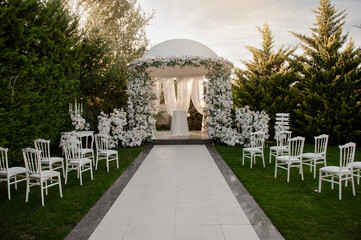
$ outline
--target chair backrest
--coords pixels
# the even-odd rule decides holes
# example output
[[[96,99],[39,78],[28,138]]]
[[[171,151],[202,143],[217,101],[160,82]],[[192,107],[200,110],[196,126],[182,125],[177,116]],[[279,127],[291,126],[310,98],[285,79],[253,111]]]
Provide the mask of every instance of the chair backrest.
[[[276,132],[280,131],[284,131],[289,130],[289,122],[290,114],[288,113],[276,113],[275,124],[275,128]]]
[[[108,149],[109,136],[104,134],[95,134],[95,139],[97,151],[107,151]]]
[[[254,148],[263,148],[265,139],[265,133],[260,131],[252,133],[251,138],[251,147]]]
[[[8,167],[8,163],[7,154],[8,150],[9,149],[5,148],[0,147],[1,158],[0,159],[0,171],[7,171]]]
[[[325,156],[326,155],[328,142],[329,136],[325,134],[322,135],[314,137],[315,139],[315,153],[317,154],[321,154]]]
[[[289,152],[289,156],[294,157],[301,157],[301,154],[302,156],[304,146],[305,138],[303,137],[298,136],[298,137],[291,138],[289,141],[288,150]]]
[[[82,148],[88,148],[93,149],[94,136],[94,132],[92,131],[78,131],[80,132],[75,132],[75,134],[78,140],[81,141],[82,145]]]
[[[63,149],[65,156],[66,161],[80,161],[81,157],[82,159],[81,146],[81,142],[78,140],[68,140],[63,142]]]
[[[344,145],[340,145],[339,147],[340,151],[340,172],[341,170],[341,169],[350,168],[352,169],[355,155],[356,144],[352,142],[351,142]]]
[[[277,146],[281,147],[286,146],[290,145],[289,144],[289,141],[291,137],[292,132],[290,131],[278,131],[280,132],[276,132],[276,136],[275,136],[277,144]]]
[[[34,145],[36,150],[40,150],[41,152],[41,158],[44,159],[50,159],[50,140],[39,139],[35,139],[37,140],[34,140]]]
[[[22,150],[25,164],[26,170],[31,174],[41,174],[41,151],[33,148],[26,148]]]

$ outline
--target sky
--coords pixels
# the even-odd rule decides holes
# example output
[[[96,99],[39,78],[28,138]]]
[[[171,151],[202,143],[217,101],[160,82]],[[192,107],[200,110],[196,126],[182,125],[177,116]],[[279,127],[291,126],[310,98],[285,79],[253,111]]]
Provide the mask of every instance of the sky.
[[[154,11],[155,15],[146,29],[147,36],[152,46],[167,40],[174,39],[189,39],[197,41],[204,44],[212,49],[218,56],[223,57],[233,62],[236,67],[243,68],[242,60],[252,60],[252,54],[244,47],[251,46],[259,48],[262,40],[256,26],[263,26],[267,21],[274,36],[274,49],[277,50],[282,46],[296,46],[300,41],[289,32],[291,31],[311,36],[311,28],[316,21],[313,11],[319,6],[319,0],[150,0],[137,0],[140,7],[147,13]],[[343,28],[344,34],[348,32],[350,37],[355,41],[356,46],[361,46],[361,29],[353,25],[361,25],[361,0],[332,0],[332,4],[337,8],[341,10],[346,10],[346,23]],[[300,47],[297,53],[302,53]]]

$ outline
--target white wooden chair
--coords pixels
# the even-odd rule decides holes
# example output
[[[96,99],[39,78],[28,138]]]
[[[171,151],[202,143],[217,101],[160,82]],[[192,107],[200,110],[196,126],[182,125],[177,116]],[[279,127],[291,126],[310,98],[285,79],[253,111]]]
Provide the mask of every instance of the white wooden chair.
[[[322,135],[314,137],[315,141],[315,149],[313,153],[303,153],[302,156],[302,160],[304,165],[306,165],[310,166],[310,172],[312,172],[312,167],[314,170],[314,178],[316,178],[316,174],[317,164],[322,164],[327,167],[326,159],[326,155],[328,142],[329,136],[325,134]]]
[[[94,141],[94,136],[93,131],[80,131],[74,133],[77,138],[81,143],[81,149],[82,157],[85,158],[91,159],[93,163],[93,167],[95,165],[94,148],[93,149]]]
[[[289,182],[290,176],[290,169],[294,167],[299,168],[299,172],[301,175],[301,179],[304,180],[302,164],[302,155],[304,146],[305,138],[303,137],[294,137],[289,140],[288,153],[285,155],[276,157],[275,166],[275,179],[277,176],[277,169],[279,168],[287,170],[287,182]]]
[[[339,146],[340,152],[340,161],[339,166],[327,166],[320,168],[319,173],[319,187],[318,192],[321,193],[322,181],[331,182],[331,189],[334,189],[334,184],[339,184],[339,200],[343,199],[342,198],[342,183],[344,180],[347,187],[348,180],[351,180],[352,186],[353,195],[356,196],[355,190],[353,174],[354,160],[355,154],[356,144],[352,142]],[[333,178],[338,178],[338,181]]]
[[[270,149],[269,163],[271,163],[273,155],[276,159],[276,157],[282,155],[286,154],[288,151],[289,140],[290,140],[292,132],[290,131],[278,131],[280,132],[276,132],[275,137],[277,146],[271,146]]]
[[[0,155],[1,153],[0,160],[0,182],[6,181],[7,182],[8,194],[8,199],[11,200],[11,185],[14,184],[15,186],[16,191],[17,189],[17,183],[21,182],[26,180],[26,168],[22,167],[8,167],[8,158],[7,154],[8,150],[9,149],[0,147]]]
[[[244,165],[244,158],[250,158],[250,167],[252,170],[253,163],[256,164],[256,157],[261,157],[263,162],[263,167],[265,167],[264,152],[265,133],[263,132],[253,132],[251,136],[251,147],[245,148],[243,148],[242,165]]]
[[[62,157],[51,157],[50,152],[50,140],[39,139],[35,139],[37,140],[34,140],[35,149],[41,151],[41,161],[43,169],[55,170],[60,169],[62,170],[63,176],[64,177],[65,177],[64,160]]]
[[[30,187],[36,186],[40,186],[41,190],[41,194],[42,206],[44,206],[44,188],[47,196],[48,193],[48,188],[52,186],[59,185],[59,194],[62,199],[62,193],[60,173],[56,171],[48,170],[42,170],[41,163],[41,154],[40,150],[29,148],[25,148],[27,149],[23,149],[23,155],[26,168],[27,172],[27,179],[26,198],[26,202],[28,202],[28,198],[30,190]],[[50,184],[47,184],[49,180]]]
[[[97,171],[98,161],[101,160],[106,160],[107,171],[109,172],[109,162],[112,161],[116,161],[117,165],[117,168],[119,168],[118,153],[118,151],[114,150],[110,150],[108,146],[109,140],[109,136],[107,135],[101,134],[97,134],[95,135],[96,149],[96,164],[95,168]]]
[[[64,151],[65,155],[66,163],[65,180],[65,184],[67,184],[67,180],[68,172],[73,171],[77,171],[77,177],[80,178],[80,185],[82,185],[82,173],[86,171],[90,171],[91,180],[93,180],[92,160],[88,158],[84,158],[82,153],[81,150],[81,142],[77,140],[70,140],[68,141],[64,141],[63,144]]]

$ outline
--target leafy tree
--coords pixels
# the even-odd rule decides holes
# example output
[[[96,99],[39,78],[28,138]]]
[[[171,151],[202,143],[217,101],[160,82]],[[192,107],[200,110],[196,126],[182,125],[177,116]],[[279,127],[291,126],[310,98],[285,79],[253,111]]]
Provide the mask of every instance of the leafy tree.
[[[143,13],[140,7],[136,5],[136,0],[106,0],[102,1],[92,0],[83,0],[79,1],[67,0],[69,6],[77,9],[83,16],[79,16],[87,33],[85,40],[89,49],[93,48],[85,60],[85,68],[81,78],[81,87],[83,95],[89,104],[88,110],[92,113],[86,117],[93,119],[93,128],[100,110],[110,112],[116,107],[120,108],[126,105],[127,97],[125,91],[128,78],[127,69],[127,64],[131,61],[142,56],[148,45],[148,40],[146,39],[145,28],[152,17]]]
[[[235,107],[243,107],[247,105],[254,110],[265,110],[271,118],[271,126],[273,126],[275,113],[280,112],[291,112],[293,108],[292,85],[298,79],[296,74],[294,73],[292,55],[296,49],[295,47],[281,48],[276,51],[273,50],[274,44],[274,38],[267,23],[262,27],[257,27],[258,31],[262,34],[262,39],[261,48],[247,46],[246,48],[253,54],[253,60],[246,61],[242,61],[246,68],[244,69],[236,69],[235,74],[235,82],[233,87],[234,103]],[[270,128],[271,132],[274,129]]]
[[[293,33],[301,42],[304,54],[298,58],[299,62],[299,70],[303,77],[297,87],[300,98],[296,111],[297,117],[295,130],[306,137],[311,140],[316,135],[325,133],[330,135],[330,140],[335,143],[343,143],[347,141],[355,141],[360,142],[361,133],[360,76],[360,49],[356,49],[353,40],[347,40],[348,35],[342,33],[346,15],[344,11],[340,11],[332,5],[330,0],[320,0],[320,6],[314,11],[316,18],[316,22],[311,29],[312,33],[310,37],[302,34]]]
[[[59,140],[61,131],[67,130],[70,125],[70,121],[66,105],[78,94],[79,84],[81,54],[78,47],[79,35],[77,28],[77,22],[70,16],[59,0],[50,0],[45,3],[34,0],[25,1],[21,0],[0,1],[0,85],[0,137],[0,146],[10,148],[10,161],[18,162],[22,161],[21,149],[26,147],[33,146],[33,140],[40,137],[51,140],[54,144]]]

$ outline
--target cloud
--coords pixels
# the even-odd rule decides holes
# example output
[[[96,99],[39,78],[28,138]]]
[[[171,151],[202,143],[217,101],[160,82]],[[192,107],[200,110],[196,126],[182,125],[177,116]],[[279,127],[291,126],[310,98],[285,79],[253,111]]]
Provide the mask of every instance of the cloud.
[[[259,47],[261,40],[261,36],[255,26],[262,26],[266,21],[269,24],[272,32],[275,37],[275,47],[294,45],[298,44],[298,39],[289,33],[289,31],[310,35],[311,32],[309,28],[313,26],[315,19],[312,9],[316,9],[319,4],[318,1],[312,0],[196,0],[151,0],[139,0],[140,5],[145,11],[150,12],[152,8],[156,11],[156,16],[147,30],[147,34],[152,44],[175,38],[189,38],[200,42],[206,45],[215,51],[218,55],[226,58],[233,62],[239,68],[242,64],[240,60],[246,60],[253,57],[244,46],[252,46]],[[347,15],[347,22],[344,27],[344,32],[349,32],[349,36],[355,40],[357,46],[360,46],[361,40],[361,30],[351,25],[361,25],[361,17],[358,10],[361,9],[361,1],[357,0],[333,0],[332,3],[339,9],[346,9]]]

